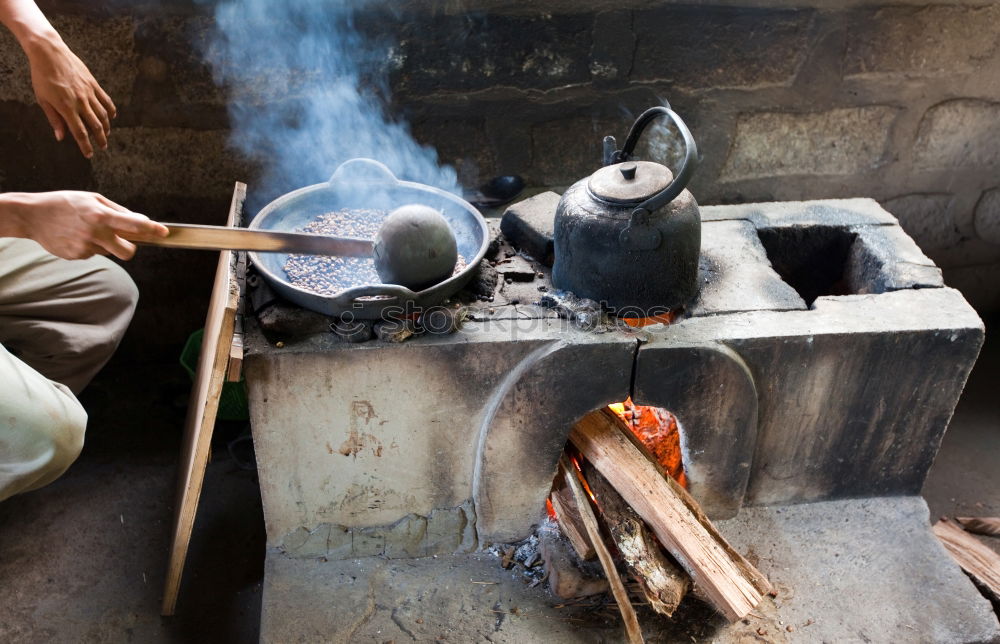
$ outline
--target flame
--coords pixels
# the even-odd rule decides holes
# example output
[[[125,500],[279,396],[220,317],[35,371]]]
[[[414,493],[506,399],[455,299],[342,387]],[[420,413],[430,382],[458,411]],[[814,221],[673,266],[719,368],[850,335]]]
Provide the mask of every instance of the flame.
[[[550,519],[558,521],[558,517],[556,512],[550,499],[546,497],[546,510],[547,514]]]
[[[628,397],[624,402],[610,404],[608,408],[621,418],[633,433],[653,455],[668,474],[684,487],[689,486],[684,472],[678,425],[675,416],[665,409],[649,406],[635,405]]]
[[[597,499],[582,472],[582,466],[579,459],[583,457],[574,454],[570,459],[576,471],[575,474],[577,478],[580,482],[583,488],[593,502],[597,504]]]
[[[640,328],[655,324],[663,324],[668,325],[672,323],[677,316],[677,312],[673,311],[669,311],[664,313],[659,314],[648,317],[622,317],[621,320],[628,326],[634,328]]]

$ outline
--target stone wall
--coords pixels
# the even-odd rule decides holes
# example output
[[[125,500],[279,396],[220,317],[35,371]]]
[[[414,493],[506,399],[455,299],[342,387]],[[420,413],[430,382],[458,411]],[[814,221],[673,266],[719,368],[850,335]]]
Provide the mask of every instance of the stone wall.
[[[552,16],[508,15],[473,18],[455,15],[438,22],[446,32],[474,33],[450,48],[436,42],[416,44],[418,25],[404,27],[404,64],[395,74],[398,100],[410,109],[418,133],[430,139],[441,136],[441,114],[448,114],[449,127],[460,126],[469,138],[441,144],[446,159],[455,162],[472,154],[479,167],[524,174],[531,184],[563,186],[593,171],[604,133],[623,138],[633,115],[662,98],[668,99],[689,123],[704,157],[691,189],[703,204],[861,196],[877,198],[943,269],[948,283],[962,290],[981,311],[1000,309],[1000,30],[1000,4],[898,2],[889,7],[871,2],[752,2],[753,6],[626,2],[624,8]],[[479,33],[528,36],[526,49],[481,44]]]
[[[411,0],[406,2],[368,1],[356,24],[381,44],[378,72],[388,75],[395,114],[408,119],[418,140],[437,146],[443,160],[456,166],[468,186],[500,173],[519,173],[532,185],[565,186],[597,168],[601,138],[608,133],[623,138],[635,114],[666,98],[689,123],[704,157],[691,189],[702,204],[865,196],[881,201],[981,312],[1000,308],[1000,35],[1000,5],[987,2],[898,2],[890,6],[871,1],[761,0],[677,3],[646,0],[553,0],[541,11],[529,0]],[[69,43],[113,96],[120,109],[109,151],[85,162],[70,143],[56,144],[33,100],[22,54],[9,34],[0,34],[0,190],[93,189],[158,219],[210,223],[223,221],[234,180],[253,182],[255,163],[227,151],[228,121],[224,90],[217,88],[192,43],[203,41],[211,27],[211,4],[184,0],[89,3],[78,0],[40,2]],[[129,265],[143,292],[143,301],[122,353],[127,359],[176,352],[185,335],[202,324],[214,259],[204,252],[146,249]],[[674,146],[653,131],[650,157],[669,159]]]

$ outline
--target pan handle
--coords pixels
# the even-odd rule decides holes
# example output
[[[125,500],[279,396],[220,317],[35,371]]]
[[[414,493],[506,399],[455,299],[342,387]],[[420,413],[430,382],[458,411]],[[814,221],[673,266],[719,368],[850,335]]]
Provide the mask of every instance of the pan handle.
[[[371,183],[385,183],[398,184],[399,181],[388,167],[381,162],[368,158],[356,158],[343,162],[335,171],[327,183],[334,185],[340,184],[349,186],[360,182]]]
[[[383,284],[379,285],[363,285],[346,289],[337,296],[337,299],[349,304],[355,303],[359,298],[369,296],[389,296],[380,302],[400,301],[404,301],[412,299],[416,297],[416,293],[402,286],[389,284]]]

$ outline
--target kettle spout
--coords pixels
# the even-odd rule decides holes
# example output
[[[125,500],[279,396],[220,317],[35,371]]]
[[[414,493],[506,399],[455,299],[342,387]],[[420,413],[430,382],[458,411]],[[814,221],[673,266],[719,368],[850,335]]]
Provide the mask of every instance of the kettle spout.
[[[617,143],[614,136],[609,135],[604,137],[603,142],[602,162],[605,167],[619,162],[619,152],[617,149]]]

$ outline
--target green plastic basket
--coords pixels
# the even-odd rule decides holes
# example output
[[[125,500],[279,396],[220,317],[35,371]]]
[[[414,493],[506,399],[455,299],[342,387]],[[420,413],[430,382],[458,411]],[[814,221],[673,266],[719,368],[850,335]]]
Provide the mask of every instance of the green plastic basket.
[[[248,401],[245,381],[241,374],[240,382],[224,382],[219,402],[217,418],[222,420],[235,421],[245,421],[249,419]],[[180,363],[194,382],[203,336],[204,330],[200,329],[190,334],[181,353]]]

